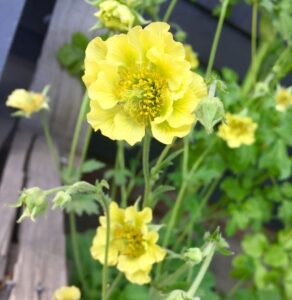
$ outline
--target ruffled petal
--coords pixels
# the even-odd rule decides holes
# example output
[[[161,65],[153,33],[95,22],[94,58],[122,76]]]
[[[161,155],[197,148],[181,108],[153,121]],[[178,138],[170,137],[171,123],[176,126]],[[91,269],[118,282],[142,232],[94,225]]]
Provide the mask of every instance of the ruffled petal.
[[[162,143],[167,144],[171,144],[174,138],[175,137],[183,137],[187,135],[190,131],[192,127],[192,125],[187,125],[176,128],[171,127],[167,121],[164,122],[160,124],[151,123],[151,128],[154,139],[155,138]]]

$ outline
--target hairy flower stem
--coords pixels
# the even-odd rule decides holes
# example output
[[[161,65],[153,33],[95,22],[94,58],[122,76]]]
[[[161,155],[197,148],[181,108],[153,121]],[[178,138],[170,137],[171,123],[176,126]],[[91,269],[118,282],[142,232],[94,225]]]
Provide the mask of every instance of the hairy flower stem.
[[[73,211],[70,211],[69,215],[70,231],[70,235],[72,247],[73,255],[74,260],[78,277],[82,285],[82,288],[86,291],[88,291],[88,288],[87,283],[85,279],[84,273],[82,267],[78,245],[77,236],[76,223],[75,216]]]
[[[68,160],[67,172],[66,176],[70,179],[72,175],[74,164],[75,157],[77,149],[78,142],[81,132],[82,128],[82,124],[83,122],[88,109],[89,99],[87,95],[87,93],[85,93],[85,94],[82,101],[76,125],[74,131],[74,133],[72,141]]]
[[[108,290],[107,295],[107,299],[109,299],[112,293],[113,292],[114,292],[119,285],[121,281],[121,280],[123,277],[123,273],[119,272],[118,274],[112,283],[109,289]]]
[[[208,78],[211,74],[212,69],[213,67],[218,45],[222,30],[229,2],[229,0],[223,0],[222,8],[221,11],[218,23],[215,34],[211,50],[208,64],[206,74],[206,78]]]
[[[110,211],[108,206],[107,201],[103,201],[103,207],[106,219],[106,232],[105,251],[105,255],[103,267],[102,280],[102,300],[107,300],[107,292],[108,272],[108,257],[109,251],[110,231]]]
[[[117,142],[118,152],[118,166],[119,170],[124,171],[125,167],[125,163],[124,148],[124,143],[123,141],[119,141]],[[124,180],[121,184],[121,205],[124,209],[127,205],[127,193],[125,185],[125,184]]]
[[[187,175],[184,179],[181,186],[176,200],[168,222],[166,227],[166,231],[162,244],[162,245],[165,249],[168,245],[170,237],[173,232],[177,219],[181,206],[183,200],[188,186],[189,180],[193,175],[194,173],[201,164],[210,150],[213,148],[214,144],[213,142],[199,157],[190,170]],[[162,270],[162,263],[160,263],[157,268],[156,276],[156,280],[159,277]]]
[[[163,21],[166,22],[168,21],[172,13],[177,2],[177,0],[171,0],[171,1],[163,18]]]
[[[188,136],[184,138],[184,148],[183,155],[182,172],[182,178],[185,179],[187,175],[188,171],[189,154],[189,136]]]
[[[192,298],[193,297],[194,297],[197,291],[197,290],[201,283],[208,269],[211,262],[216,249],[216,245],[213,243],[210,248],[209,252],[202,265],[193,283],[187,293],[188,296]]]
[[[50,131],[47,117],[43,111],[40,112],[40,117],[42,124],[46,140],[51,157],[53,161],[58,172],[60,172],[60,167],[58,153],[53,141]]]
[[[143,208],[147,206],[150,199],[151,189],[151,182],[149,166],[149,155],[150,149],[151,137],[150,133],[147,132],[145,135],[143,143],[143,172],[145,184],[144,193],[143,204]]]
[[[89,146],[93,130],[92,132],[92,130],[91,126],[88,126],[87,129],[84,142],[83,148],[81,154],[80,163],[78,171],[78,180],[80,180],[82,175],[82,166],[84,162],[85,161]]]

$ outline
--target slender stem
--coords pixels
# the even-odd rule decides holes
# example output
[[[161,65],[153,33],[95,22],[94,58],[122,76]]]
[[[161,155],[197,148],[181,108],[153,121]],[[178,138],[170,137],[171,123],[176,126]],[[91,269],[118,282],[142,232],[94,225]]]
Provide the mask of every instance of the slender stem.
[[[155,175],[159,172],[161,165],[161,164],[165,158],[172,147],[173,145],[173,143],[171,143],[164,147],[164,148],[157,160],[153,168],[152,167],[152,172],[150,172],[154,175]]]
[[[177,2],[177,0],[171,0],[171,1],[163,18],[163,21],[166,22],[168,21],[172,13]]]
[[[182,173],[183,177],[182,175],[183,180],[184,180],[188,172],[189,153],[189,136],[187,136],[186,138],[185,136],[184,143],[183,160],[182,169]]]
[[[74,133],[72,141],[68,160],[67,174],[68,178],[70,178],[72,174],[73,170],[74,162],[77,149],[78,142],[81,132],[82,128],[82,124],[88,109],[89,99],[87,95],[87,93],[85,93],[85,94],[82,101],[76,125],[74,131]]]
[[[104,209],[106,220],[106,231],[105,250],[105,254],[103,267],[102,280],[102,300],[107,300],[107,292],[108,272],[108,257],[109,251],[110,231],[110,211],[106,202],[105,200],[104,202],[103,209]]]
[[[125,164],[124,147],[124,142],[120,141],[119,140],[117,144],[118,148],[118,167],[120,170],[124,170],[125,168]],[[124,209],[127,205],[127,193],[125,185],[125,183],[124,181],[121,185],[121,205]]]
[[[255,67],[256,63],[257,43],[257,26],[258,8],[258,1],[256,0],[253,1],[252,10],[252,26],[251,45],[251,50],[252,64],[253,68]],[[254,80],[255,82],[255,77]]]
[[[194,297],[196,293],[198,288],[201,283],[212,260],[214,253],[215,253],[216,245],[213,243],[210,250],[201,267],[198,274],[195,279],[193,283],[187,293],[189,297]]]
[[[216,54],[218,46],[219,41],[221,34],[224,22],[226,15],[227,10],[229,2],[229,0],[224,0],[223,2],[221,11],[218,23],[211,50],[209,60],[207,69],[206,73],[206,77],[209,77],[211,73],[213,67]]]
[[[151,135],[148,133],[146,133],[143,143],[143,172],[145,184],[144,195],[143,203],[143,207],[146,207],[148,204],[150,196],[151,190],[151,182],[149,166],[149,155],[151,139]]]
[[[189,265],[185,263],[176,270],[176,271],[160,281],[159,284],[161,286],[165,285],[166,284],[170,283],[175,280],[182,275],[189,269]]]
[[[78,245],[77,234],[76,225],[75,216],[73,211],[70,211],[69,214],[70,231],[70,235],[73,253],[73,256],[77,272],[78,277],[82,285],[83,289],[87,291],[88,289],[87,285],[83,271],[82,267]]]
[[[48,123],[48,121],[47,117],[43,111],[40,112],[40,117],[42,124],[46,140],[48,147],[50,153],[54,163],[59,173],[60,170],[60,167],[58,153],[53,141],[50,131]]]
[[[116,277],[108,290],[107,295],[107,299],[109,299],[113,291],[115,291],[115,289],[119,286],[120,282],[123,277],[123,273],[119,272],[117,276]]]
[[[89,126],[88,125],[85,138],[83,148],[81,154],[80,163],[78,173],[78,180],[80,180],[82,175],[82,168],[84,161],[85,161],[89,146],[92,134],[92,128]]]

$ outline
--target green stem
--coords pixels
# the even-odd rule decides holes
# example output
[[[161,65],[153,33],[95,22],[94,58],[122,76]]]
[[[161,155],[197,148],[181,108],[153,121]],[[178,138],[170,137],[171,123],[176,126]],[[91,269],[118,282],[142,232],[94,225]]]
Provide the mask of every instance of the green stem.
[[[123,273],[119,272],[117,276],[116,277],[108,290],[107,295],[107,299],[109,299],[113,291],[115,291],[118,286],[119,286],[120,282],[123,277]]]
[[[181,266],[173,273],[168,276],[161,281],[159,283],[160,286],[163,286],[172,282],[182,275],[189,269],[189,265],[185,263]]]
[[[78,173],[78,180],[80,180],[82,176],[82,168],[84,161],[85,161],[89,146],[93,130],[92,132],[92,130],[91,126],[88,126],[87,129],[85,138],[83,148],[81,154],[80,163]]]
[[[76,125],[74,131],[74,133],[72,141],[68,160],[67,173],[69,179],[72,175],[74,164],[75,157],[77,149],[78,142],[81,132],[82,128],[82,124],[85,118],[88,109],[89,99],[87,95],[87,93],[85,93],[85,94],[82,101]]]
[[[251,50],[252,64],[253,70],[256,65],[256,61],[257,45],[257,26],[258,8],[258,1],[256,0],[253,1],[252,10],[252,26],[251,45]],[[254,76],[254,82],[252,83],[255,83],[256,78]]]
[[[107,292],[108,272],[108,256],[109,252],[110,232],[110,211],[106,202],[105,200],[104,202],[103,209],[104,209],[106,220],[106,231],[105,250],[105,257],[103,266],[102,281],[102,300],[107,300]]]
[[[163,18],[163,21],[166,22],[168,21],[172,13],[177,2],[177,0],[171,0],[171,1]]]
[[[152,169],[151,174],[153,174],[155,176],[159,171],[161,167],[161,164],[166,157],[168,153],[172,147],[173,146],[173,142],[170,144],[169,144],[166,146],[164,148],[157,160],[153,168]]]
[[[192,298],[193,297],[194,297],[197,291],[197,290],[201,283],[208,269],[213,257],[214,253],[215,253],[216,245],[213,243],[210,248],[209,252],[202,265],[193,283],[187,293],[188,296]]]
[[[118,152],[118,167],[120,170],[124,170],[125,169],[125,165],[124,148],[124,142],[120,141],[117,142]],[[121,205],[124,209],[127,205],[127,193],[124,181],[121,185]]]
[[[149,166],[149,155],[151,139],[151,135],[148,133],[146,133],[143,143],[143,172],[145,184],[144,194],[143,203],[143,207],[146,207],[148,204],[150,196],[151,190],[151,182]]]
[[[43,111],[40,112],[40,117],[42,124],[46,140],[51,157],[56,167],[58,172],[60,172],[60,167],[58,153],[53,141],[50,131],[48,123],[48,121],[47,117]]]
[[[188,136],[184,138],[184,143],[183,160],[182,169],[182,173],[183,177],[182,175],[183,180],[184,180],[188,172],[189,153],[189,136]]]
[[[89,289],[88,288],[83,271],[82,267],[78,245],[77,236],[76,225],[75,216],[73,211],[70,211],[69,216],[70,229],[71,245],[72,243],[73,256],[77,272],[78,277],[81,283],[84,290],[86,291]]]
[[[218,46],[219,41],[221,34],[224,22],[226,16],[227,8],[228,8],[229,0],[224,0],[223,2],[221,11],[218,23],[211,50],[209,60],[207,69],[206,73],[206,77],[207,79],[210,75],[213,67],[216,54]]]

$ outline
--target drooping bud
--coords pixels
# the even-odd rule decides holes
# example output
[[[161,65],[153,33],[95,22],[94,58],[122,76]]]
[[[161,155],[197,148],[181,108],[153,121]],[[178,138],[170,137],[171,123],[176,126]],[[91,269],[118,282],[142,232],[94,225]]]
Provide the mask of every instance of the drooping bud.
[[[55,196],[53,200],[53,209],[58,208],[64,208],[64,205],[72,200],[70,194],[63,191],[59,191]]]
[[[197,248],[190,248],[185,251],[183,255],[184,259],[185,259],[189,262],[194,265],[198,264],[202,261],[203,257],[201,249],[196,247]]]

